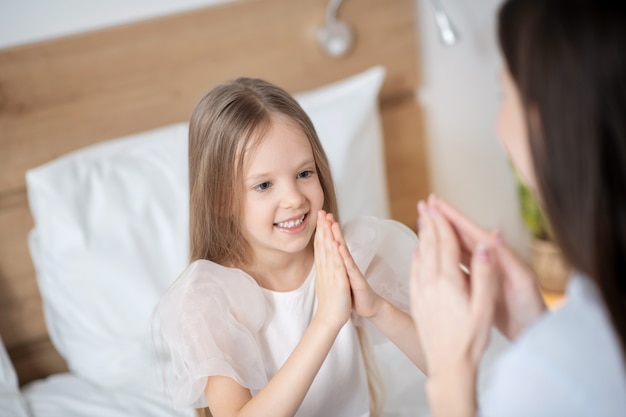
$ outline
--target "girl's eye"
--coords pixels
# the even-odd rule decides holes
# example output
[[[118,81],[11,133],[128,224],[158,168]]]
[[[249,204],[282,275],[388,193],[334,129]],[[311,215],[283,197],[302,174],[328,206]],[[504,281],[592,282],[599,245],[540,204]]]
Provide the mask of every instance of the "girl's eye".
[[[313,175],[313,171],[311,170],[307,170],[298,174],[298,178],[308,178],[312,176]]]
[[[264,191],[270,188],[271,184],[270,182],[264,182],[255,186],[254,189],[257,191]]]

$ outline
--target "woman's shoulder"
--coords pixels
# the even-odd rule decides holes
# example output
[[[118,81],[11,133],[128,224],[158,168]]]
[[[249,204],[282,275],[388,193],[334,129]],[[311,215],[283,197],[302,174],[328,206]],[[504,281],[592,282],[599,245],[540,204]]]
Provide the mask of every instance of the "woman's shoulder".
[[[581,275],[575,274],[570,279],[565,302],[543,316],[525,332],[521,334],[518,340],[513,346],[513,351],[519,350],[519,354],[526,353],[531,353],[545,357],[556,365],[560,365],[569,372],[586,371],[608,371],[606,364],[611,361],[623,362],[619,341],[611,323],[610,317],[594,284],[587,278]]]
[[[594,296],[593,290],[582,294],[568,294],[569,300],[554,311],[547,313],[515,341],[496,363],[486,406],[500,405],[506,408],[519,406],[522,413],[531,411],[526,404],[542,404],[536,415],[560,415],[574,406],[572,415],[577,415],[581,412],[592,412],[587,415],[618,415],[611,412],[626,409],[626,376],[624,358],[620,345],[602,303]],[[551,410],[554,414],[546,414],[541,410]],[[578,282],[574,286],[589,285]]]

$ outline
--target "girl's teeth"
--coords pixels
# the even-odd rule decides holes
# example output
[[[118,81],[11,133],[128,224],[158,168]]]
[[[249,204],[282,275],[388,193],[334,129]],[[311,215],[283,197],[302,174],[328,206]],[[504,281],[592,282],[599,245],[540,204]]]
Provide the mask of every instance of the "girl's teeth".
[[[292,228],[298,226],[303,222],[304,216],[300,217],[302,218],[296,220],[278,223],[277,224],[279,227],[284,228]]]

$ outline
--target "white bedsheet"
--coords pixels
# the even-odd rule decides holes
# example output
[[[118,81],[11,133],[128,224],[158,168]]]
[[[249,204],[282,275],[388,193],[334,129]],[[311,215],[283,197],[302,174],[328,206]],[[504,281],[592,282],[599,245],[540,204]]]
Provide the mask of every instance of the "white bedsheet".
[[[170,406],[169,400],[165,394],[142,392],[141,387],[121,392],[103,390],[84,379],[68,373],[64,373],[51,376],[45,379],[35,381],[22,388],[23,398],[18,393],[12,400],[16,404],[1,402],[0,410],[10,410],[8,415],[0,412],[2,417],[116,417],[146,416],[155,417],[194,417],[193,409],[175,409]],[[425,377],[396,346],[389,342],[374,345],[374,351],[378,359],[380,369],[386,388],[385,417],[423,417],[430,416],[423,388]],[[15,401],[20,401],[24,412],[19,415],[20,405]]]
[[[173,409],[166,394],[155,392],[146,392],[139,387],[122,391],[106,391],[72,374],[65,373],[51,376],[46,379],[34,381],[22,388],[23,399],[17,391],[8,397],[0,396],[0,417],[6,417],[139,417],[194,417],[193,409]],[[374,345],[374,350],[385,386],[385,404],[383,417],[431,417],[424,389],[426,378],[397,347],[390,342]],[[508,344],[500,335],[494,332],[491,345],[482,364],[479,394],[488,383],[492,362]]]
[[[19,389],[17,376],[12,363],[7,353],[1,337],[0,338],[0,417],[30,417],[31,415],[28,409],[25,401]]]
[[[431,417],[424,389],[426,377],[391,341],[374,345],[374,352],[376,356],[380,373],[384,382],[385,392],[385,399],[383,413],[383,417]]]
[[[86,380],[68,373],[63,373],[30,383],[22,389],[23,395],[31,409],[33,417],[143,417],[194,417],[194,409],[176,409],[172,408],[166,394],[142,392],[141,387],[137,387],[136,390],[112,391],[107,391],[93,385]]]
[[[23,398],[19,391],[15,392],[0,392],[0,417],[32,417]]]

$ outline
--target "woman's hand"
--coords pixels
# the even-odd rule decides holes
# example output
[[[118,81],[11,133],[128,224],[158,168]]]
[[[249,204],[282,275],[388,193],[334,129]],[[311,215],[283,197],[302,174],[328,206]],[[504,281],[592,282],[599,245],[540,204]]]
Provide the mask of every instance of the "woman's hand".
[[[502,298],[498,300],[495,317],[495,326],[509,339],[515,339],[527,326],[533,322],[546,311],[546,306],[533,272],[502,240],[499,235],[487,232],[473,223],[447,203],[440,199],[431,196],[429,203],[435,207],[451,224],[460,240],[463,261],[469,259],[475,251],[479,243],[483,242],[492,247],[499,265],[500,274],[498,278],[501,284],[502,292]]]
[[[375,292],[364,277],[354,260],[346,245],[340,226],[337,222],[333,221],[331,227],[334,240],[339,243],[339,252],[342,258],[349,280],[352,296],[353,309],[360,317],[371,318],[377,314],[381,307],[383,301],[382,297]]]
[[[478,244],[471,260],[472,275],[470,280],[459,267],[461,248],[453,228],[435,206],[420,202],[420,248],[416,253],[412,264],[410,285],[411,297],[411,311],[424,351],[429,378],[428,393],[434,415],[474,415],[476,408],[475,392],[477,367],[488,343],[498,291],[496,276],[496,264],[492,251],[487,244]]]
[[[339,251],[339,243],[334,240],[331,228],[334,220],[332,215],[320,210],[317,219],[317,226],[314,243],[316,274],[315,288],[318,300],[318,306],[316,314],[316,318],[338,330],[346,323],[350,316],[352,308],[350,285],[344,263]]]

